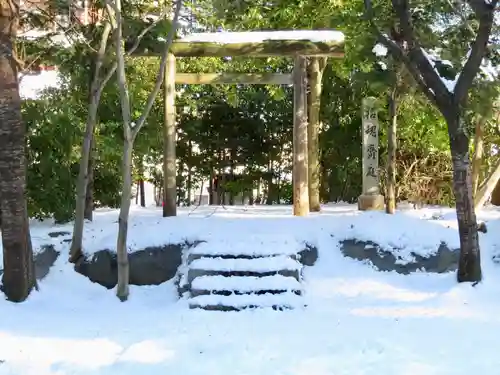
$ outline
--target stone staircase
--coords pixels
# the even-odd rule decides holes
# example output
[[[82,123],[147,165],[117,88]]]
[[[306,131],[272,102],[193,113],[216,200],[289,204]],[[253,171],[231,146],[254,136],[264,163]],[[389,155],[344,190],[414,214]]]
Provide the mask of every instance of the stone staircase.
[[[186,251],[179,277],[179,291],[182,297],[187,298],[190,308],[201,308],[206,310],[235,311],[252,308],[272,308],[276,310],[291,309],[304,306],[303,298],[301,254],[296,244],[289,244],[278,241],[274,242],[267,240],[254,243],[246,241],[237,244],[219,243],[202,243],[197,246]]]

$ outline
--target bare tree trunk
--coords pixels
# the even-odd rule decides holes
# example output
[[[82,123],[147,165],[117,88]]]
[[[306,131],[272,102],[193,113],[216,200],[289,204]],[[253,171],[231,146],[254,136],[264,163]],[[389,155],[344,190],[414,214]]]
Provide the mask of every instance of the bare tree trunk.
[[[214,205],[214,198],[215,188],[214,184],[215,176],[215,170],[213,165],[211,165],[210,167],[210,171],[209,190],[209,205]]]
[[[200,193],[198,201],[198,205],[201,205],[202,201],[202,197],[204,185],[204,180],[202,180],[200,189]]]
[[[88,173],[88,178],[86,192],[86,196],[84,214],[84,219],[91,221],[93,220],[94,200],[94,159],[95,155],[94,144],[94,135],[91,142],[91,151],[89,156]]]
[[[225,204],[224,199],[224,195],[223,186],[225,181],[224,180],[223,176],[224,170],[222,167],[223,155],[221,150],[219,149],[217,153],[218,157],[217,164],[218,168],[216,169],[217,177],[216,195],[217,199],[216,200],[215,205],[223,205]]]
[[[188,158],[187,169],[188,173],[187,180],[187,205],[190,206],[192,201],[191,202],[192,190],[192,167],[191,163],[192,157],[192,143],[190,139],[188,142]]]
[[[140,117],[134,125],[131,121],[131,109],[125,67],[125,62],[123,30],[123,22],[121,10],[121,0],[115,0],[113,7],[109,2],[105,5],[111,21],[116,27],[115,33],[117,68],[117,78],[120,95],[120,102],[124,134],[124,143],[122,173],[123,181],[120,212],[119,217],[119,229],[117,241],[117,254],[118,272],[117,297],[122,301],[127,301],[129,293],[129,268],[127,246],[128,219],[131,202],[132,172],[132,160],[133,144],[138,133],[144,125],[158,93],[164,80],[169,56],[169,50],[175,34],[178,23],[179,14],[182,7],[182,1],[178,0],[175,10],[172,27],[169,31],[162,56],[158,73],[153,91],[149,95],[144,109]]]
[[[117,242],[117,270],[118,278],[116,294],[121,301],[127,301],[129,294],[129,267],[127,247],[128,220],[131,202],[132,172],[132,162],[133,142],[129,139],[125,139],[124,146],[122,164],[122,180],[123,178],[121,201],[118,225],[119,227]]]
[[[320,109],[322,89],[322,79],[326,64],[326,58],[316,57],[312,57],[309,66],[310,88],[309,114],[308,135],[308,174],[309,206],[311,212],[319,212],[321,208],[320,203],[320,175],[319,152]]]
[[[456,207],[458,226],[460,241],[460,254],[457,278],[458,282],[479,282],[482,278],[482,274],[480,260],[480,253],[476,215],[474,209],[474,202],[472,192],[472,182],[469,158],[469,140],[457,110],[455,114],[446,117],[448,127],[453,167],[453,187],[456,203]]]
[[[145,207],[146,206],[145,201],[145,185],[144,180],[142,177],[139,181],[140,199],[140,205],[141,207]]]
[[[4,273],[2,277],[4,293],[9,300],[15,302],[21,302],[25,300],[36,285],[25,195],[26,191],[26,168],[25,145],[26,129],[21,116],[21,100],[19,94],[17,63],[13,57],[13,41],[16,36],[19,18],[19,0],[10,1],[4,1],[0,3],[0,148],[0,200],[2,228],[3,262]]]
[[[396,160],[397,138],[397,109],[398,105],[397,90],[395,87],[389,96],[389,109],[390,125],[388,131],[388,142],[387,179],[386,186],[387,190],[386,194],[387,198],[386,211],[389,214],[394,214],[396,207]]]
[[[138,167],[138,172],[139,176],[137,196],[139,197],[141,207],[145,207],[146,206],[145,199],[145,193],[144,172],[144,166],[143,159],[141,156]],[[137,199],[136,202],[137,204]]]
[[[481,116],[476,123],[474,141],[474,151],[472,165],[472,178],[473,194],[475,198],[477,195],[479,184],[481,164],[483,156],[484,148],[484,126],[486,122],[486,116]]]
[[[115,62],[111,69],[107,73],[105,77],[101,80],[99,75],[106,52],[107,41],[112,26],[106,23],[101,40],[96,60],[96,66],[93,79],[86,128],[82,148],[82,154],[78,179],[77,183],[75,219],[72,242],[70,252],[70,262],[75,262],[82,257],[82,246],[84,222],[84,215],[88,174],[88,160],[90,153],[90,144],[96,123],[98,106],[103,88],[118,68],[118,62]],[[138,47],[141,40],[157,23],[157,21],[151,23],[139,33],[132,48],[126,54],[131,55]],[[170,47],[177,26],[178,10],[183,2],[179,0],[174,17],[174,21],[172,30],[169,34],[167,39],[166,50]],[[152,106],[152,100],[150,95],[146,108],[138,122],[141,123],[140,128],[144,122]],[[116,21],[110,3],[106,7],[112,23],[116,27]],[[158,82],[164,77],[160,74],[157,80],[154,91],[157,91]],[[120,45],[121,50],[123,51],[122,45]],[[163,61],[160,65],[164,66]]]
[[[235,167],[236,151],[235,147],[231,147],[230,152],[230,181],[233,182],[235,181],[235,175],[234,171]],[[229,194],[229,204],[234,206],[235,202],[234,186],[230,189]]]
[[[89,178],[88,169],[95,126],[97,121],[97,112],[103,85],[99,78],[100,70],[104,60],[109,33],[111,32],[111,25],[107,24],[106,25],[102,35],[99,50],[96,56],[96,63],[93,80],[91,87],[91,91],[86,124],[82,148],[80,166],[76,189],[75,219],[71,244],[69,261],[74,263],[83,256],[82,247],[85,212],[85,205],[87,194],[86,192]]]
[[[267,194],[266,205],[273,205],[274,199],[274,194],[275,190],[273,182],[274,171],[273,168],[273,161],[270,159],[268,162],[268,171],[266,176],[267,190]]]

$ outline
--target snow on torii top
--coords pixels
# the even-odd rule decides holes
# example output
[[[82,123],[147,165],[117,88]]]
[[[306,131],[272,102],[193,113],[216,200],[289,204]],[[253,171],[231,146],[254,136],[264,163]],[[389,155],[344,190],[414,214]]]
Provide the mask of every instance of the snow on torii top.
[[[193,33],[176,40],[176,42],[195,42],[218,43],[224,44],[249,43],[258,43],[266,41],[290,41],[294,40],[299,41],[324,42],[333,42],[344,43],[344,33],[334,30],[289,30],[287,31],[258,31],[236,32],[228,32],[224,31],[218,32]]]

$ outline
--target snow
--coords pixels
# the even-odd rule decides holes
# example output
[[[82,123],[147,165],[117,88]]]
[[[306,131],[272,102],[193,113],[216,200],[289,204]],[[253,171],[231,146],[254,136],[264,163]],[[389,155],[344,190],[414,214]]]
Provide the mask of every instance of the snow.
[[[385,62],[379,61],[378,63],[381,69],[383,70],[387,70],[387,64]]]
[[[227,44],[242,43],[259,43],[268,40],[279,40],[283,41],[290,40],[305,40],[313,42],[337,42],[342,43],[344,40],[344,33],[334,30],[289,30],[287,31],[259,31],[237,32],[219,32],[193,33],[185,36],[178,40],[178,42],[206,42]]]
[[[269,272],[281,270],[297,270],[301,268],[301,264],[298,262],[287,256],[272,256],[274,257],[250,259],[233,259],[211,258],[203,258],[192,261],[189,266],[189,269],[222,271],[239,271],[262,272]]]
[[[450,93],[453,93],[456,85],[458,81],[461,71],[459,71],[455,78],[451,80],[441,76],[436,68],[436,64],[439,60],[440,64],[447,65],[453,68],[453,64],[449,60],[445,60],[440,57],[438,51],[429,52],[422,49],[426,57],[429,61],[444,84]],[[493,65],[490,59],[484,58],[481,63],[480,70],[479,70],[482,75],[483,76],[479,78],[488,82],[492,82],[496,81],[499,75],[499,68]],[[464,59],[463,65],[469,57],[470,51],[466,55]]]
[[[458,82],[459,74],[456,75],[455,79],[451,80],[441,76],[439,72],[436,67],[436,64],[438,61],[446,65],[452,66],[451,62],[442,59],[434,52],[429,52],[425,50],[422,47],[422,50],[425,56],[440,78],[443,83],[450,93],[453,93],[457,82]]]
[[[62,253],[49,274],[26,302],[16,305],[0,299],[0,375],[123,375],[177,373],[187,375],[218,374],[229,371],[234,375],[255,374],[299,375],[303,374],[334,375],[466,375],[472,372],[484,375],[497,375],[500,364],[498,356],[500,321],[500,269],[490,259],[499,252],[500,210],[488,207],[478,213],[479,219],[487,221],[488,233],[480,235],[484,281],[475,287],[468,284],[457,284],[455,273],[435,274],[420,272],[407,275],[376,271],[370,265],[342,256],[337,246],[343,238],[368,239],[389,246],[405,258],[413,251],[420,254],[431,254],[443,240],[451,247],[458,246],[456,217],[452,209],[437,207],[400,211],[393,215],[371,212],[359,213],[354,205],[334,204],[323,207],[322,212],[305,218],[292,217],[291,206],[219,207],[180,208],[178,218],[161,218],[161,208],[132,207],[129,250],[188,239],[206,240],[208,244],[239,247],[248,240],[251,245],[262,237],[260,246],[284,246],[285,242],[292,247],[308,242],[318,247],[319,258],[315,266],[303,268],[302,296],[288,294],[268,296],[258,300],[275,304],[278,297],[284,304],[295,303],[293,310],[275,311],[271,309],[219,312],[188,309],[190,303],[214,304],[223,296],[200,296],[190,299],[178,299],[174,279],[159,286],[131,286],[131,297],[125,304],[118,301],[113,292],[91,282],[76,273],[67,261],[70,235],[52,238],[47,233],[71,230],[71,225],[55,225],[50,221],[30,223],[35,250],[43,244],[52,244]],[[85,249],[88,253],[105,248],[113,249],[116,241],[117,210],[101,209],[95,212],[95,221],[85,225]],[[254,301],[253,295],[232,295],[233,304],[244,306]],[[244,287],[238,279],[230,279],[224,285]],[[214,286],[220,281],[213,278],[201,280]]]
[[[242,292],[247,292],[263,290],[300,290],[301,286],[300,282],[294,278],[280,275],[272,275],[274,276],[256,277],[243,277],[205,276],[201,276],[194,279],[192,284],[192,288],[198,290],[221,291],[227,290],[232,291],[236,290]]]
[[[372,51],[376,56],[380,57],[387,56],[388,50],[386,49],[388,48],[383,45],[379,43],[377,43],[372,50]]]
[[[222,305],[236,307],[241,307],[257,305],[264,307],[272,307],[277,305],[292,308],[297,308],[304,305],[304,300],[299,296],[293,293],[286,293],[278,295],[267,293],[268,294],[254,295],[232,295],[228,296],[214,295],[201,295],[190,299],[190,305],[207,306]]]
[[[250,234],[244,241],[237,243],[231,243],[230,239],[223,241],[219,241],[215,247],[213,243],[204,243],[200,244],[191,251],[192,254],[217,255],[238,255],[257,256],[282,255],[288,255],[295,254],[305,248],[299,242],[292,240],[288,240],[287,235],[280,236],[279,234],[268,235],[264,237],[260,234],[254,235]],[[263,248],[262,244],[268,245]]]

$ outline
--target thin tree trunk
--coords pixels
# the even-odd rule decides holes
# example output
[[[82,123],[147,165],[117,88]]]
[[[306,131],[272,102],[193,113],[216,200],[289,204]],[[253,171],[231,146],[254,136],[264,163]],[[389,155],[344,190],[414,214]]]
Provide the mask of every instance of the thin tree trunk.
[[[200,193],[198,201],[198,205],[201,205],[202,201],[202,197],[204,185],[204,180],[202,180],[200,189]]]
[[[133,143],[131,138],[126,138],[124,142],[122,165],[122,180],[123,178],[120,210],[118,223],[119,227],[117,242],[117,270],[118,278],[116,295],[121,301],[125,301],[128,299],[129,291],[129,267],[127,247],[126,248],[128,229],[128,220],[131,202],[132,172],[132,161]]]
[[[267,183],[267,194],[266,205],[272,205],[274,200],[274,195],[273,176],[274,174],[272,160],[269,160],[268,165],[268,172],[266,177]]]
[[[209,205],[214,205],[214,198],[215,186],[214,188],[215,173],[213,165],[210,166],[210,171],[209,190]]]
[[[484,148],[484,126],[487,120],[486,116],[481,116],[476,123],[474,141],[474,151],[472,165],[472,178],[473,194],[475,198],[477,196],[479,184],[481,164],[483,156]]]
[[[235,181],[235,175],[234,170],[235,168],[236,150],[234,147],[231,147],[230,154],[230,180],[233,184]],[[230,189],[229,194],[229,202],[230,206],[235,204],[235,199],[234,186]]]
[[[88,174],[88,160],[90,152],[90,144],[96,123],[98,106],[103,88],[118,68],[118,62],[115,62],[102,81],[99,76],[100,70],[106,54],[106,49],[108,37],[112,26],[106,23],[101,39],[96,61],[97,62],[93,80],[86,127],[82,148],[82,154],[78,179],[77,182],[75,218],[72,241],[70,251],[70,262],[75,262],[83,256],[82,247],[84,223],[84,215]],[[178,15],[183,1],[179,0],[174,17],[173,27],[169,33],[167,40],[166,49],[170,48],[177,25]],[[144,35],[150,31],[158,22],[151,23],[139,33],[132,48],[126,54],[131,55],[138,47]],[[153,104],[154,98],[151,100],[152,95],[150,95],[146,108],[138,121],[138,130],[142,126]],[[111,19],[112,24],[116,25],[116,20],[110,4],[106,4],[106,8]],[[163,76],[159,74],[156,81],[154,96],[156,95]],[[120,43],[119,49],[123,52],[123,47]],[[163,62],[159,63],[163,66]]]
[[[145,197],[144,168],[144,164],[142,158],[141,158],[139,162],[138,169],[139,178],[137,195],[139,198],[141,207],[145,207],[146,205],[145,201]]]
[[[474,209],[474,203],[472,191],[472,179],[469,158],[469,140],[460,118],[458,114],[453,114],[447,117],[447,122],[450,141],[450,145],[453,167],[453,187],[456,203],[456,209],[460,242],[460,253],[457,277],[458,282],[479,282],[482,278],[482,274],[480,260],[480,253],[476,215]]]
[[[89,157],[88,169],[87,170],[88,174],[88,178],[86,192],[86,196],[84,214],[84,219],[91,221],[93,220],[94,200],[94,159],[95,155],[94,144],[94,135],[91,141],[91,151]]]
[[[129,266],[127,248],[128,219],[131,202],[132,170],[132,156],[134,140],[145,122],[163,82],[169,56],[168,53],[174,37],[182,4],[181,0],[177,2],[171,29],[170,29],[160,63],[160,66],[153,91],[149,94],[146,105],[140,117],[132,128],[130,100],[125,69],[125,56],[123,46],[124,42],[123,33],[123,23],[121,9],[121,0],[115,0],[114,7],[107,3],[106,7],[108,14],[116,26],[115,32],[117,67],[117,78],[120,95],[120,102],[124,134],[124,143],[122,172],[123,182],[119,220],[119,229],[117,241],[117,256],[118,272],[117,297],[122,301],[128,300],[129,291]]]
[[[134,138],[132,134],[130,100],[125,69],[125,60],[123,50],[123,36],[121,6],[121,0],[115,0],[115,12],[112,11],[110,5],[108,5],[108,11],[111,18],[114,13],[116,26],[115,35],[117,66],[117,78],[120,95],[120,102],[122,117],[124,143],[122,161],[122,187],[121,200],[118,224],[117,250],[117,286],[116,295],[122,302],[127,300],[129,295],[129,267],[127,247],[128,219],[131,202],[132,172],[132,162],[133,144]]]
[[[3,290],[7,298],[14,302],[21,302],[25,300],[36,285],[25,195],[26,191],[26,168],[25,145],[26,129],[21,116],[21,100],[19,94],[17,63],[13,57],[13,41],[16,36],[19,18],[19,1],[3,1],[0,5],[0,150],[0,200],[2,228],[3,262]]]
[[[191,163],[192,157],[192,143],[190,139],[188,142],[188,163],[186,163],[187,170],[188,174],[187,179],[187,205],[189,206],[191,205],[192,187],[192,167]]]
[[[392,91],[389,97],[389,109],[390,125],[388,131],[388,141],[387,180],[386,185],[387,191],[386,193],[387,197],[386,212],[389,214],[394,214],[396,207],[396,161],[397,139],[397,109],[398,105],[397,90],[395,87]]]
[[[100,70],[105,56],[108,37],[111,30],[111,25],[107,24],[106,25],[102,35],[99,50],[96,56],[96,63],[89,101],[87,119],[82,148],[80,166],[76,189],[75,219],[71,244],[69,261],[74,263],[83,256],[82,247],[85,212],[85,205],[87,194],[86,192],[89,178],[88,169],[92,145],[92,141],[97,120],[98,107],[103,85],[100,81],[99,76]]]
[[[141,177],[139,181],[139,185],[140,201],[140,205],[141,207],[145,207],[146,206],[145,199],[145,186],[144,179]]]
[[[224,205],[224,200],[223,194],[224,196],[223,187],[224,181],[223,174],[224,170],[221,165],[223,160],[222,151],[219,149],[217,153],[218,157],[218,161],[217,163],[219,168],[216,169],[217,177],[216,195],[217,199],[215,203],[217,205]]]

